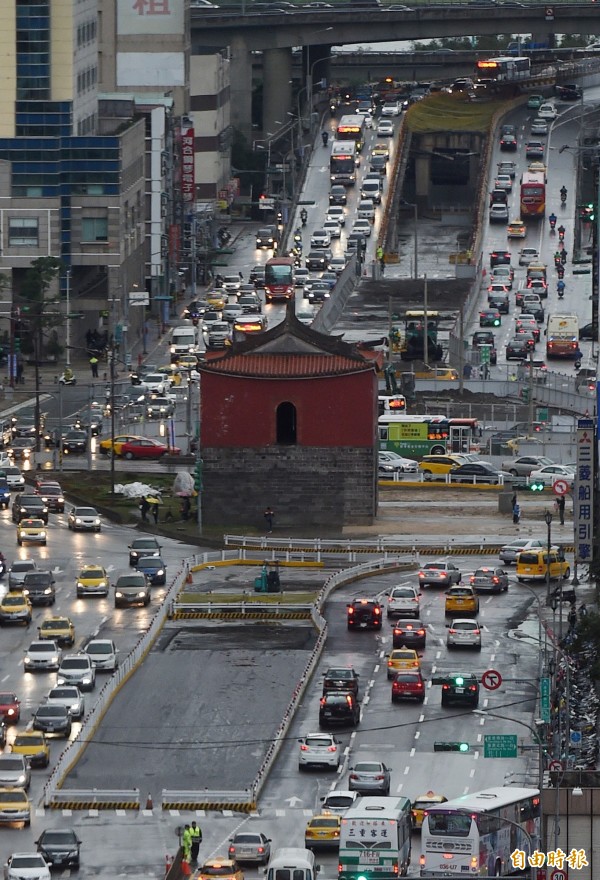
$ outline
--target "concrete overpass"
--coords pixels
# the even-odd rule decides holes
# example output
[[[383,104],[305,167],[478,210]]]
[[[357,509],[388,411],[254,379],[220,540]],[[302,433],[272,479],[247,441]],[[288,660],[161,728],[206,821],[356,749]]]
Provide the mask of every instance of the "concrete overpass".
[[[533,34],[539,42],[553,34],[568,33],[600,34],[600,14],[596,5],[589,2],[585,4],[555,3],[537,3],[524,6],[459,4],[421,5],[406,12],[373,7],[339,6],[328,9],[312,8],[281,12],[262,9],[258,12],[247,11],[209,10],[192,7],[192,52],[201,53],[210,48],[229,47],[231,55],[231,103],[233,124],[251,139],[252,52],[263,51],[263,126],[265,130],[275,130],[292,106],[292,48],[302,46],[307,87],[322,77],[331,78],[329,65],[332,46],[361,42],[371,44],[395,39],[425,41],[448,37],[476,36],[503,33]],[[455,60],[440,58],[442,68]]]

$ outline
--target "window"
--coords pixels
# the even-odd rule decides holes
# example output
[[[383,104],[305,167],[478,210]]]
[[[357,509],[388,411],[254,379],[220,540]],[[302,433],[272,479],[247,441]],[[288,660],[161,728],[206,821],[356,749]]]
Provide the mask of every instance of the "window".
[[[14,246],[37,246],[39,242],[38,218],[32,218],[22,219],[14,218],[9,218],[9,245]]]
[[[276,422],[276,441],[278,444],[293,445],[297,442],[296,436],[297,428],[296,407],[290,402],[283,402],[277,407]]]
[[[86,218],[82,218],[82,242],[106,242],[108,239],[108,221],[107,217],[90,217]]]

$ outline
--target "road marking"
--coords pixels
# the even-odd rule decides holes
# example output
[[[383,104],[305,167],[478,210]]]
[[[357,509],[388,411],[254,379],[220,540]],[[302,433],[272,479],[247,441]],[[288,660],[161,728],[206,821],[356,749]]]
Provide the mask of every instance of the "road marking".
[[[442,652],[440,651],[439,650],[436,654],[435,659],[438,660],[440,659]]]
[[[174,817],[178,817],[180,815],[180,811],[175,809],[176,810],[173,809],[169,810],[169,812],[170,816]]]
[[[486,696],[486,698],[484,698],[484,708],[487,708],[489,704],[489,700]]]
[[[380,664],[379,663],[375,665],[374,672],[375,673],[377,673],[378,672],[380,668]]]
[[[414,757],[416,750],[414,746],[410,751],[409,754],[410,757]]]
[[[350,751],[350,746],[346,746],[343,753],[345,757],[347,757]]]
[[[482,739],[482,734],[477,734],[477,742],[480,743],[481,743]]]
[[[420,735],[420,731],[416,731],[414,735],[414,739],[416,740],[419,739]]]
[[[474,760],[478,760],[478,759],[480,755],[480,751],[478,750],[477,750],[474,755]]]
[[[490,656],[490,662],[494,662],[496,658],[496,654],[494,653],[493,652]]]
[[[490,598],[489,596],[485,601],[485,603],[486,605],[490,603],[492,599],[491,595]]]
[[[367,705],[370,700],[370,694],[369,696],[368,694],[364,696],[363,701],[363,707]],[[362,717],[362,712],[361,714],[361,719]]]
[[[480,720],[480,726],[484,726],[483,725],[485,721],[485,718],[483,717],[481,717]]]
[[[421,723],[423,722],[425,717],[424,714],[421,714],[418,719],[419,723]]]
[[[4,682],[9,679],[10,676],[7,674],[0,680],[3,682]]]
[[[475,768],[472,768],[469,773],[470,778],[473,778],[475,774]]]
[[[371,688],[374,686],[374,679],[370,679],[368,683],[368,687]]]
[[[397,791],[398,795],[400,793],[403,787],[403,783],[400,783],[397,787],[396,791]]]
[[[407,775],[409,773],[410,769],[411,768],[407,765],[404,770],[404,775]],[[415,751],[413,750],[412,750],[413,752]]]
[[[468,794],[469,790],[469,786],[465,787],[463,791],[463,795],[464,795]]]
[[[437,664],[432,664],[432,668],[431,671],[433,675],[435,673],[437,668],[436,665]]]

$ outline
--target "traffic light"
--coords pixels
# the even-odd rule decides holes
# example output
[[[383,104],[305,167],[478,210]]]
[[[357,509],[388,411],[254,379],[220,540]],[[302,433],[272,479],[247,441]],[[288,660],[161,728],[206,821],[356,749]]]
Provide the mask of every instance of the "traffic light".
[[[594,206],[591,202],[587,204],[579,206],[579,217],[580,221],[585,222],[593,222],[595,219],[595,211]]]
[[[202,459],[197,460],[194,473],[194,488],[197,493],[200,493],[202,489]]]
[[[535,492],[542,492],[545,487],[543,481],[534,481],[529,483],[529,490]]]
[[[15,336],[14,339],[14,352],[16,353],[20,353],[21,349],[21,340],[20,336]]]
[[[443,741],[439,742],[434,742],[434,752],[457,752],[466,753],[470,751],[470,745],[466,742],[446,742]]]

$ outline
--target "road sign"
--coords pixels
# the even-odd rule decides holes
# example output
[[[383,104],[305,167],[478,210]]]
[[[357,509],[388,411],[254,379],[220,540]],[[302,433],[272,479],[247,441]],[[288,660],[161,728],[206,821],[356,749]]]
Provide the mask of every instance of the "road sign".
[[[548,20],[553,20],[554,18],[554,8],[551,6],[547,6],[545,9],[545,19]]]
[[[545,722],[550,722],[550,679],[547,677],[542,677],[540,684],[540,703],[541,719]]]
[[[139,291],[133,290],[129,292],[129,305],[149,305],[150,301],[149,294],[147,291]]]
[[[558,496],[564,496],[569,490],[569,485],[567,481],[563,479],[558,479],[553,483],[552,488],[553,493]]]
[[[554,760],[550,762],[549,766],[549,770],[552,771],[562,771],[563,769],[563,765],[562,761],[558,760]]]
[[[502,685],[502,676],[497,670],[491,669],[483,673],[481,680],[482,685],[489,690],[496,690]]]
[[[571,745],[575,748],[581,748],[582,742],[582,735],[580,731],[571,731],[570,735],[570,739]]]
[[[259,210],[273,210],[275,206],[275,200],[272,198],[265,198],[267,197],[259,199],[258,206]]]
[[[484,758],[517,758],[517,734],[501,735],[493,735],[484,735]]]
[[[550,880],[568,880],[568,872],[564,869],[554,869],[550,876]]]

